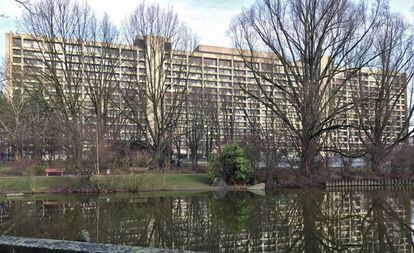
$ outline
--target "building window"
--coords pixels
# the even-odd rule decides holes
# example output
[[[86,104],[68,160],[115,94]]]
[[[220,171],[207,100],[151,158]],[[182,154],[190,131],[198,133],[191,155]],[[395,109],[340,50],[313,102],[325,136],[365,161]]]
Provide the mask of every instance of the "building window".
[[[220,66],[223,67],[231,67],[231,60],[220,60]]]
[[[21,58],[17,57],[13,57],[13,63],[21,63]]]
[[[21,39],[19,38],[14,38],[13,41],[13,47],[21,47]]]
[[[31,40],[24,40],[24,44],[23,44],[25,48],[34,48],[35,45],[34,44],[35,42]]]
[[[122,57],[125,58],[134,58],[134,54],[135,52],[131,50],[129,50],[123,49],[121,52]]]
[[[216,59],[206,58],[204,60],[204,64],[206,65],[215,66],[217,65],[217,61]]]
[[[201,58],[199,57],[190,57],[189,60],[190,64],[201,65]]]
[[[235,61],[234,63],[234,67],[239,69],[244,68],[244,62],[240,61]]]

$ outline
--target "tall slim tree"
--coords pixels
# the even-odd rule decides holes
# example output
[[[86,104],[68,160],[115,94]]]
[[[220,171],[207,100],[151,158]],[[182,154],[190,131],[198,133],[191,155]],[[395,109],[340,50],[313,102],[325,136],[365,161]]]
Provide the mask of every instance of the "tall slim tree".
[[[108,133],[109,131],[116,132],[114,128],[115,121],[118,116],[115,104],[121,102],[117,89],[120,79],[119,69],[121,65],[120,52],[115,46],[118,41],[118,31],[116,26],[110,22],[108,14],[106,14],[100,19],[94,18],[90,28],[91,32],[89,41],[85,42],[85,57],[87,57],[88,63],[84,78],[87,97],[91,104],[85,109],[91,113],[89,118],[91,126],[95,128],[95,140],[91,140],[95,145],[95,164],[96,172],[99,174],[101,156],[102,150],[106,150],[107,140],[116,138],[116,135]]]
[[[42,103],[38,103],[36,98],[29,95],[26,90],[21,89],[20,85],[24,80],[21,71],[9,71],[1,73],[0,82],[7,85],[0,89],[0,139],[3,144],[11,149],[11,153],[18,166],[20,161],[30,159],[35,160],[39,160],[46,157],[47,153],[49,158],[54,157],[50,155],[52,150],[59,149],[58,144],[60,138],[60,134],[52,135],[51,131],[55,124],[49,120],[51,115],[48,116]]]
[[[25,55],[24,68],[24,76],[27,78],[25,88],[31,94],[38,94],[38,98],[43,99],[43,103],[57,116],[65,139],[64,144],[68,167],[81,175],[85,175],[84,179],[89,180],[89,172],[82,167],[82,156],[84,145],[82,127],[83,123],[83,102],[85,97],[83,91],[84,84],[83,75],[84,71],[83,66],[87,60],[82,42],[90,38],[90,30],[93,15],[88,5],[69,0],[43,0],[32,4],[31,11],[25,11],[20,22],[20,31],[28,34],[24,46],[33,48]]]
[[[208,124],[206,116],[208,109],[210,101],[205,99],[207,98],[201,94],[190,94],[187,105],[187,111],[185,119],[186,130],[185,134],[187,146],[190,152],[190,156],[192,164],[192,168],[195,169],[198,164],[199,156],[199,152],[201,148],[202,142],[203,137],[207,127],[205,126]]]
[[[19,92],[15,92],[12,94],[1,92],[0,95],[0,139],[11,146],[15,161],[20,162],[23,158],[24,153],[32,139],[31,138],[35,124],[37,115],[35,109],[36,107],[31,99],[26,95]]]
[[[148,5],[141,3],[130,16],[128,16],[124,24],[124,32],[134,54],[131,63],[131,68],[139,70],[139,75],[131,75],[126,77],[129,78],[128,87],[122,91],[125,102],[125,112],[129,119],[136,124],[143,134],[147,147],[152,150],[155,168],[159,168],[169,164],[168,151],[171,145],[171,135],[178,123],[186,98],[190,91],[187,84],[188,71],[187,66],[189,59],[187,54],[177,52],[181,50],[194,50],[196,43],[195,36],[178,18],[175,12],[170,9],[164,9],[157,5]],[[196,65],[198,61],[189,63]]]

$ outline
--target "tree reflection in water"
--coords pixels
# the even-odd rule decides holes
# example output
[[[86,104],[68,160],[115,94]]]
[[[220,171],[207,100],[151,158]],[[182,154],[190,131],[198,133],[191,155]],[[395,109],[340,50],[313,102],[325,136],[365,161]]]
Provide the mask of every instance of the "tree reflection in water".
[[[229,192],[221,197],[208,193],[169,197],[142,197],[130,194],[97,196],[58,196],[34,197],[17,200],[4,200],[0,206],[0,229],[4,235],[9,235],[74,240],[81,229],[86,229],[97,242],[123,244],[213,252],[378,252],[413,252],[412,207],[414,192],[404,191],[332,192],[316,190],[305,191],[280,191],[261,196],[246,192]]]

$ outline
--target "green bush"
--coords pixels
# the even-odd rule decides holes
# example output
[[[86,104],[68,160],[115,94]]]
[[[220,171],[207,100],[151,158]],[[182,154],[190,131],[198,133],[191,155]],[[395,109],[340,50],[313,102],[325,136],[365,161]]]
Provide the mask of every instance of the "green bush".
[[[246,151],[244,148],[237,144],[229,144],[224,147],[222,151],[221,155],[218,160],[217,157],[213,155],[210,157],[208,165],[208,176],[211,181],[216,177],[221,177],[228,183],[247,183],[251,178],[253,171],[253,167],[251,162],[248,158]]]
[[[215,154],[211,154],[209,157],[208,162],[208,168],[207,172],[209,181],[211,182],[213,181],[215,177],[220,176],[220,164]]]

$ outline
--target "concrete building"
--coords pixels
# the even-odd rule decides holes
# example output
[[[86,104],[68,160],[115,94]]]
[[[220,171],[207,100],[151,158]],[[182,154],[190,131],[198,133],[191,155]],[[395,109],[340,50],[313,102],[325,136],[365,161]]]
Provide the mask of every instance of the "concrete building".
[[[251,134],[252,123],[257,124],[271,128],[279,133],[277,138],[282,139],[287,136],[280,127],[280,123],[264,105],[246,95],[239,87],[243,87],[251,92],[259,94],[261,92],[255,84],[257,80],[252,71],[246,68],[236,49],[211,46],[200,45],[193,51],[175,51],[171,49],[168,41],[162,40],[165,50],[169,55],[168,60],[163,63],[165,75],[165,80],[155,81],[182,87],[186,86],[192,95],[188,103],[184,106],[183,115],[192,114],[191,108],[195,104],[201,105],[201,99],[214,109],[217,124],[213,125],[214,129],[206,130],[202,139],[203,155],[215,146],[214,142],[208,139],[229,139],[238,138]],[[88,42],[76,43],[64,43],[58,39],[52,41],[60,47],[53,52],[49,52],[45,43],[51,39],[35,37],[29,35],[7,33],[6,38],[6,62],[8,79],[5,89],[10,93],[24,85],[26,87],[36,87],[36,78],[30,78],[37,73],[45,73],[45,62],[39,61],[39,57],[45,59],[44,54],[48,54],[49,59],[52,55],[64,56],[62,49],[71,51],[66,53],[70,58],[71,63],[67,66],[80,71],[76,79],[84,82],[92,72],[96,63],[83,52],[94,52],[94,56],[101,56],[105,59],[104,64],[112,66],[109,78],[123,89],[127,90],[145,83],[159,75],[151,76],[156,70],[149,66],[145,58],[150,54],[146,50],[154,37],[149,36],[137,38],[133,46],[118,44],[105,45],[101,43],[92,45]],[[330,140],[345,150],[361,147],[361,141],[357,133],[351,128],[336,131]],[[389,131],[398,132],[404,125],[406,118],[406,94],[401,97],[392,116],[395,125]],[[269,61],[274,61],[274,56],[268,53],[262,53],[257,62],[257,67],[263,71],[279,71],[283,76],[283,68],[269,67]],[[375,89],[375,74],[367,71],[360,79],[354,82],[361,82],[367,94]],[[129,139],[137,131],[135,125],[131,122],[124,124],[121,134],[121,139]],[[300,124],[291,105],[280,97],[280,103],[296,124]],[[345,102],[351,101],[354,90],[350,84],[337,97]],[[87,116],[87,109],[92,106],[87,95],[86,87],[80,87],[79,92]],[[357,123],[358,119],[351,110],[343,115],[343,124]],[[115,91],[112,96],[114,101],[122,102],[122,97],[119,91]],[[110,108],[115,123],[118,116],[116,107]],[[182,154],[188,154],[188,150],[183,139],[183,144],[180,148]],[[339,82],[345,77],[338,75],[332,82]],[[65,64],[59,64],[57,71],[63,70]],[[185,116],[181,120],[187,124]],[[107,52],[103,56],[103,47]],[[154,59],[161,56],[153,55]],[[266,89],[272,89],[270,84]]]

